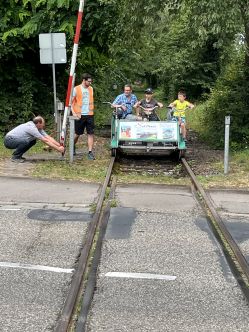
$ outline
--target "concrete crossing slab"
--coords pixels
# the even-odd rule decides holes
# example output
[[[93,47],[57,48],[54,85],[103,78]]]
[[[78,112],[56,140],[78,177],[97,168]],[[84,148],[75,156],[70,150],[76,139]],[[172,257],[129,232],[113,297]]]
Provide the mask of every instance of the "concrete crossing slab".
[[[160,211],[187,211],[195,206],[196,202],[193,198],[190,188],[186,187],[168,187],[167,191],[165,191],[165,186],[161,185],[153,185],[149,184],[139,185],[122,185],[117,188],[116,193],[116,198],[120,205],[126,207],[130,207],[141,210]]]
[[[0,177],[0,203],[14,202],[15,203],[36,203],[70,205],[72,206],[77,205],[87,206],[91,204],[96,200],[100,186],[97,184],[85,183],[69,181],[47,180],[43,180],[27,178],[14,178]]]
[[[219,211],[219,213],[228,230],[236,242],[243,254],[246,260],[249,262],[249,191],[243,190],[213,190],[215,189],[209,191],[209,194],[214,204]]]
[[[241,190],[219,190],[211,189],[213,190],[209,190],[209,194],[215,206],[222,212],[234,213],[245,214],[249,214],[249,191]]]

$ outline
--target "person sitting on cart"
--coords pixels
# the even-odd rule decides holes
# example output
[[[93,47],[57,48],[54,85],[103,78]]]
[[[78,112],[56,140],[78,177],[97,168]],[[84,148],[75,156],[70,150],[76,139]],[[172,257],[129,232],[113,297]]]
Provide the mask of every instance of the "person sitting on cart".
[[[151,88],[147,88],[145,91],[145,98],[139,101],[135,104],[135,107],[139,109],[141,114],[142,114],[142,118],[148,118],[149,121],[158,121],[160,120],[158,116],[155,111],[155,107],[163,108],[163,104],[157,101],[153,98],[153,91]],[[138,106],[140,106],[149,111],[151,110],[151,112],[147,117],[147,114]]]
[[[136,116],[132,114],[133,107],[137,102],[137,98],[134,93],[133,95],[132,92],[132,87],[129,83],[124,86],[124,93],[121,94],[116,97],[112,104],[112,107],[117,108],[118,116],[119,119],[136,120],[138,120],[138,112]]]
[[[190,108],[190,109],[194,108],[194,104],[193,104],[186,100],[186,92],[182,90],[181,89],[178,93],[178,99],[177,99],[171,103],[170,102],[169,108],[170,106],[173,110],[173,115],[172,120],[174,121],[178,121],[181,128],[182,136],[184,140],[185,142],[186,140],[186,127],[185,122],[186,124],[185,118],[186,114],[186,109]]]

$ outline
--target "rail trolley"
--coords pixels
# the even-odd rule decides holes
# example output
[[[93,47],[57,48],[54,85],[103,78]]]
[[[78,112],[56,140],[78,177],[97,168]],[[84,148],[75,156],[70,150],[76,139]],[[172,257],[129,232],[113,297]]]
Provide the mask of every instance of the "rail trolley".
[[[186,147],[186,143],[182,137],[180,128],[178,122],[171,120],[170,109],[168,109],[166,120],[162,121],[158,118],[159,121],[149,121],[149,116],[153,113],[157,115],[155,108],[147,110],[140,106],[142,109],[142,114],[144,113],[140,120],[133,121],[125,119],[118,119],[118,107],[113,112],[111,122],[111,155],[116,156],[119,151],[129,154],[145,154],[168,155],[173,154],[175,158],[179,159],[185,155]]]

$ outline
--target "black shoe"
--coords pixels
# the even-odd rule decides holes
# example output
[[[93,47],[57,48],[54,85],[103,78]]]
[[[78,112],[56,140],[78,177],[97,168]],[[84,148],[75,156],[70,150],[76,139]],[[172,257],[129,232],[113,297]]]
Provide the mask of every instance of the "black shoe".
[[[92,152],[89,152],[87,158],[90,160],[95,160],[95,158]]]
[[[22,163],[26,160],[25,159],[21,157],[22,158],[11,158],[11,161],[17,163]]]

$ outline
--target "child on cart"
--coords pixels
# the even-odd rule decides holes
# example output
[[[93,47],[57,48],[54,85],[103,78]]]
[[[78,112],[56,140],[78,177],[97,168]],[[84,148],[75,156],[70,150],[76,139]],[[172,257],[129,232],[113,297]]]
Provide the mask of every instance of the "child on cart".
[[[178,93],[178,99],[177,99],[171,103],[170,103],[169,107],[172,108],[173,112],[173,115],[172,120],[174,121],[178,121],[181,128],[181,130],[182,136],[185,142],[187,141],[186,138],[186,119],[185,121],[186,114],[186,110],[189,109],[193,109],[195,105],[186,100],[186,92],[182,90],[181,89]]]
[[[155,110],[158,107],[162,108],[163,106],[163,104],[157,101],[153,98],[153,90],[150,88],[149,88],[145,90],[145,98],[137,102],[134,106],[135,107],[140,109],[139,113],[142,115],[142,119],[144,120],[154,121],[158,121],[160,120]]]

